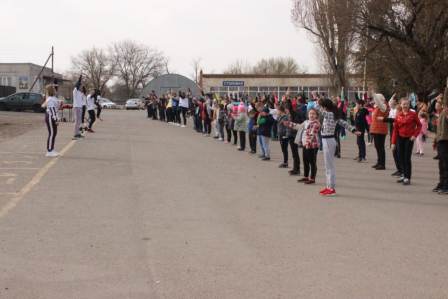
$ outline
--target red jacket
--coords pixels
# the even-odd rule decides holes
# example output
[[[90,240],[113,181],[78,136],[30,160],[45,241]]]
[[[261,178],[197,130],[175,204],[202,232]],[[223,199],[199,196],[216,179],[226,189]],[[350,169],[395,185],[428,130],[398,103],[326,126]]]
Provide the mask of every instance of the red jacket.
[[[418,117],[417,113],[413,111],[409,111],[406,115],[402,112],[398,113],[395,119],[392,140],[392,144],[396,144],[398,136],[405,138],[411,138],[413,135],[416,139],[421,131],[422,125]]]

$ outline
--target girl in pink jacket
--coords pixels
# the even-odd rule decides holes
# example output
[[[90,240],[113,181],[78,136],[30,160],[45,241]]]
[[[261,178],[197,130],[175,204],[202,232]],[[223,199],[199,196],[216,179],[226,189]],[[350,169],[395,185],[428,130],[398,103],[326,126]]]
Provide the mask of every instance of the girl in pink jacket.
[[[424,144],[426,141],[427,134],[428,130],[428,116],[426,112],[422,111],[419,114],[419,118],[422,125],[420,133],[416,139],[416,155],[423,156],[424,154]]]

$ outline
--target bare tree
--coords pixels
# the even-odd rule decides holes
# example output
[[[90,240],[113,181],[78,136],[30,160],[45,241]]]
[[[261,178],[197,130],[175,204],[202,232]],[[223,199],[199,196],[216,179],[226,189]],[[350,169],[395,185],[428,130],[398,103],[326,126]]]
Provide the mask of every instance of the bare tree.
[[[200,76],[202,58],[198,57],[192,60],[191,65],[193,69],[193,74],[192,72],[191,77],[196,84],[200,83],[199,82],[199,74]]]
[[[77,74],[73,77],[79,77],[79,74],[83,74],[84,77],[88,86],[100,90],[102,94],[105,92],[106,85],[115,74],[115,66],[114,62],[109,53],[102,49],[92,48],[92,49],[83,51],[77,56],[72,58],[72,74]]]
[[[304,68],[300,67],[297,63],[295,59],[291,57],[280,57],[276,58],[261,59],[252,69],[253,74],[275,74],[279,75],[286,74],[294,74],[305,73]]]
[[[359,26],[362,37],[367,39],[369,45],[368,58],[370,73],[378,81],[384,80],[385,75],[389,77],[388,81],[396,83],[395,89],[413,91],[423,98],[431,93],[435,89],[442,89],[448,74],[448,0],[360,0],[362,4],[362,9],[359,14]]]
[[[163,53],[157,50],[130,40],[125,40],[112,45],[111,50],[117,70],[117,76],[126,88],[129,99],[137,95],[139,89],[144,87],[148,82],[149,80],[162,74],[168,69],[166,63],[167,59],[163,54]]]
[[[227,69],[223,72],[226,74],[241,74],[276,75],[282,75],[293,74],[306,73],[305,68],[298,65],[294,58],[288,57],[279,57],[277,58],[272,58],[262,59],[253,66],[241,60],[236,61],[227,67]]]
[[[327,65],[334,83],[335,89],[340,90],[343,86],[347,91],[348,79],[348,74],[350,69],[351,49],[355,42],[356,30],[356,23],[357,11],[359,7],[357,0],[293,0],[292,18],[294,23],[300,28],[307,30],[313,37],[325,55]]]
[[[225,69],[224,74],[233,74],[233,75],[237,74],[241,74],[250,73],[251,71],[251,66],[246,62],[242,60],[237,60],[231,64]]]

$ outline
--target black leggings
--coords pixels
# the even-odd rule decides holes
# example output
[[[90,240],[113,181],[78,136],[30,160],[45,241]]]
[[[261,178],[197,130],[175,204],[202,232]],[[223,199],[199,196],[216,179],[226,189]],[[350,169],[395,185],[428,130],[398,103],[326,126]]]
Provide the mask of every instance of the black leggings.
[[[249,143],[251,151],[255,153],[256,152],[257,144],[257,135],[256,131],[252,130],[249,134]]]
[[[232,134],[232,130],[227,126],[226,125],[227,140],[228,144],[229,143],[231,142]]]
[[[181,112],[183,120],[183,125],[186,126],[187,124],[187,120],[186,116],[187,114],[188,108],[183,107],[179,108],[181,109]]]
[[[241,150],[245,150],[246,142],[246,132],[244,131],[239,131],[240,147]]]
[[[372,134],[376,151],[377,153],[377,164],[380,166],[385,166],[386,162],[385,144],[386,136],[387,135],[381,134]]]
[[[414,142],[409,139],[411,138],[405,138],[398,136],[397,140],[398,154],[400,165],[402,171],[402,175],[404,178],[411,179],[412,173],[412,163],[411,161]]]
[[[48,113],[46,113],[45,120],[47,127],[48,131],[47,146],[47,151],[50,152],[54,150],[55,140],[58,132],[57,127],[56,121],[52,119]]]
[[[365,133],[363,132],[362,131],[360,136],[357,136],[357,143],[359,151],[358,154],[358,158],[363,159],[367,158],[366,157],[366,148],[365,137]]]
[[[303,152],[304,170],[304,176],[314,180],[316,176],[317,172],[317,162],[316,164],[318,150],[317,148],[313,149],[309,149],[303,148]],[[311,175],[310,173],[311,170]]]
[[[448,189],[448,141],[444,140],[446,141],[439,141],[437,144],[437,150],[439,157],[439,182],[438,187],[444,189]]]
[[[173,108],[174,118],[174,122],[179,124],[181,123],[180,112],[180,107],[175,107],[177,108]]]
[[[211,133],[211,119],[207,118],[203,121],[203,124],[204,132],[202,133],[210,135]]]
[[[238,132],[236,130],[232,130],[234,140],[233,138],[233,144],[236,145],[237,145],[238,139]]]
[[[96,113],[97,118],[100,118],[102,110],[102,109],[101,105],[97,105],[97,115]]]
[[[85,121],[85,116],[87,109],[85,105],[83,105],[82,108],[82,114],[81,118],[82,122],[81,127]]]
[[[93,125],[95,122],[96,121],[95,112],[94,110],[88,110],[89,118],[89,123],[88,128],[91,129],[92,129]]]
[[[284,164],[288,164],[288,152],[289,140],[288,138],[280,137],[280,142],[281,148],[283,155],[283,162]]]
[[[295,142],[295,137],[290,137],[289,139],[289,143],[291,151],[292,151],[293,163],[293,171],[295,171],[300,172],[300,164],[299,149],[298,145]]]

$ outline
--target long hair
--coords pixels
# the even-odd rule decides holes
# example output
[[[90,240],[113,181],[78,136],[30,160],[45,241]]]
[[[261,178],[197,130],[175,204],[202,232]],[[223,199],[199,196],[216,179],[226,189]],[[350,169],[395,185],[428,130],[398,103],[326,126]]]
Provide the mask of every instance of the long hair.
[[[49,85],[47,85],[46,88],[46,92],[48,97],[50,97],[55,96],[56,92],[55,87],[51,84]]]
[[[334,115],[335,119],[339,118],[339,117],[338,113],[337,108],[334,104],[334,102],[327,98],[320,101],[320,106],[327,110],[328,112],[332,112]]]

